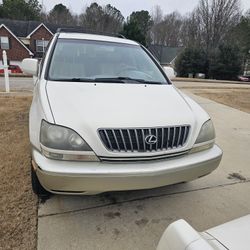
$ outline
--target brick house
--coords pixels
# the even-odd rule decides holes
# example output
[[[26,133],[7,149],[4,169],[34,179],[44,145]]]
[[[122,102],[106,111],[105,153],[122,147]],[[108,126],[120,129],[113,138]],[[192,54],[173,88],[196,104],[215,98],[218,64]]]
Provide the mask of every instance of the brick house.
[[[27,37],[29,39],[30,43],[30,44],[29,48],[32,50],[36,57],[42,57],[43,54],[48,44],[53,35],[52,31],[50,31],[42,22],[37,28],[30,33]]]
[[[0,68],[2,68],[2,54],[3,50],[6,50],[8,58],[10,64],[19,65],[24,58],[30,57],[41,58],[45,51],[46,47],[56,31],[59,26],[51,24],[45,24],[40,22],[34,21],[22,21],[16,20],[0,19]]]

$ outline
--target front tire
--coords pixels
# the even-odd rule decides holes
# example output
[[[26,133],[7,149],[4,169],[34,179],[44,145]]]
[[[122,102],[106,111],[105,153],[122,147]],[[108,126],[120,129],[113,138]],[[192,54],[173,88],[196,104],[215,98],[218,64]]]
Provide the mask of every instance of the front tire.
[[[40,198],[46,199],[47,197],[48,199],[51,194],[51,193],[44,189],[39,180],[32,166],[31,167],[31,177],[32,189],[35,194]]]

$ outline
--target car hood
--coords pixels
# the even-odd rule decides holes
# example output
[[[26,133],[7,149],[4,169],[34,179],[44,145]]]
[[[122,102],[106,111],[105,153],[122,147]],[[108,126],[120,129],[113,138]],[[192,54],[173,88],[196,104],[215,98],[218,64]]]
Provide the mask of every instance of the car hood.
[[[151,127],[162,126],[181,125],[186,124],[193,125],[195,121],[194,113],[181,94],[177,91],[173,85],[160,85],[128,84],[94,83],[76,83],[48,81],[46,89],[53,116],[56,124],[64,125],[77,131],[92,147],[91,142],[95,141],[97,133],[97,129],[102,128],[119,128],[142,127]]]
[[[250,243],[250,239],[249,235],[250,229],[250,215],[248,215],[229,222],[213,228],[206,231],[206,232],[217,240],[222,244],[228,249],[233,250],[242,250],[249,249]]]

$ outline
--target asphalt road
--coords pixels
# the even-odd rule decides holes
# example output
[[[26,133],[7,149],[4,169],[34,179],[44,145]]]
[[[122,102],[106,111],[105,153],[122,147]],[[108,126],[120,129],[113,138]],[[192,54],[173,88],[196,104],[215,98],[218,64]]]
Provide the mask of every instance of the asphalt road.
[[[10,77],[10,90],[11,92],[16,91],[21,91],[19,90],[26,91],[32,91],[33,89],[33,78],[21,77]],[[3,77],[0,77],[0,92],[3,91],[5,91],[5,82]]]

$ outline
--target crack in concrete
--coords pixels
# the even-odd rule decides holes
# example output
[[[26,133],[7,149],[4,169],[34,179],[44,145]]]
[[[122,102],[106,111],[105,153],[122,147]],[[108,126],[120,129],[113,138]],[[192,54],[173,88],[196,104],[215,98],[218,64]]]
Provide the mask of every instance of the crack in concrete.
[[[183,194],[187,193],[200,191],[204,190],[208,190],[216,188],[222,188],[228,186],[236,185],[237,184],[241,184],[250,183],[250,179],[246,179],[248,180],[233,182],[231,183],[218,185],[214,186],[206,187],[195,189],[178,192],[175,192],[170,194],[166,194],[154,195],[143,197],[127,200],[115,202],[112,202],[95,206],[89,207],[66,211],[62,212],[39,215],[38,218],[41,218],[55,216],[59,215],[72,214],[80,212],[82,212],[94,209],[102,208],[114,205],[124,204],[139,201],[163,197],[166,197],[179,194]]]

